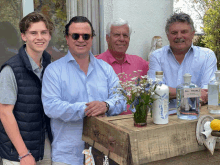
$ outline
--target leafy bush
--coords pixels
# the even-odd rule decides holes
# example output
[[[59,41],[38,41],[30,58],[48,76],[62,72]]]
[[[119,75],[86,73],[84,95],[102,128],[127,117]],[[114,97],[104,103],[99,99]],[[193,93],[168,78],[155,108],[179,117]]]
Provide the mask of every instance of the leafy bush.
[[[220,1],[218,0],[209,0],[209,4],[210,6],[208,10],[206,12],[203,19],[204,23],[204,27],[203,29],[205,34],[202,40],[202,41],[205,45],[205,47],[207,47],[214,51],[216,55],[218,62],[218,69],[220,69],[220,11]]]

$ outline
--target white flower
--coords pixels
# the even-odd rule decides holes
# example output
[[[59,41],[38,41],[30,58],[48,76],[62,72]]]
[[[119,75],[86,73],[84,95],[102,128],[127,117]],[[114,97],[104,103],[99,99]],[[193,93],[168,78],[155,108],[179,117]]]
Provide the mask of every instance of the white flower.
[[[133,71],[133,74],[130,74],[128,75],[123,72],[118,74],[118,77],[120,77],[120,82],[119,80],[120,86],[119,84],[117,88],[114,88],[116,92],[117,93],[122,94],[127,101],[128,104],[131,104],[137,97],[141,96],[143,102],[144,101],[147,105],[149,102],[149,100],[145,100],[145,99],[149,98],[144,96],[148,95],[151,97],[155,94],[154,89],[153,80],[148,78],[148,76],[146,75],[142,76],[139,74],[143,71],[141,70],[137,70],[139,71]],[[148,91],[145,90],[146,86]],[[130,97],[134,95],[136,97]],[[129,79],[130,79],[130,81],[126,80]],[[143,96],[145,97],[142,97]]]
[[[141,86],[137,86],[138,91],[139,90],[142,89]]]
[[[149,84],[152,85],[153,84],[153,80],[152,79],[148,79]]]
[[[147,79],[148,78],[147,75],[145,75],[140,77],[143,79]]]
[[[131,96],[131,92],[129,90],[127,93],[128,96]]]
[[[137,92],[137,88],[133,88],[135,89],[132,89],[133,93],[136,93]]]
[[[138,77],[135,77],[131,78],[131,80],[136,80],[137,78]]]

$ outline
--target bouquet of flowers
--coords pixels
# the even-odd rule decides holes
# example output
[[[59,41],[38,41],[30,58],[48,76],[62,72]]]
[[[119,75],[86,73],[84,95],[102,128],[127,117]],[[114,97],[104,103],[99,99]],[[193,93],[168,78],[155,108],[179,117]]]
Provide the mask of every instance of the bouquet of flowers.
[[[155,91],[156,87],[158,84],[156,82],[151,79],[146,76],[148,75],[142,76],[138,75],[143,71],[139,70],[138,71],[134,71],[132,75],[127,75],[124,73],[117,74],[119,75],[121,87],[117,87],[117,91],[124,96],[127,102],[130,106],[130,110],[134,113],[134,118],[135,126],[142,126],[146,125],[147,113],[148,115],[148,110],[151,109],[152,103],[154,102],[153,95],[156,94]],[[131,79],[126,81],[125,82],[126,79]],[[131,77],[133,78],[129,78],[129,76]],[[151,115],[152,117],[152,112]]]

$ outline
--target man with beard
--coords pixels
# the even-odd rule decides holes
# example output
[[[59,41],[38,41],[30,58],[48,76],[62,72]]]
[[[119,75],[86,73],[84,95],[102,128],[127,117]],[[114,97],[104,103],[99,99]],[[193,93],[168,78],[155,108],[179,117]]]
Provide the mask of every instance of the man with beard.
[[[170,45],[165,46],[153,52],[151,56],[148,74],[149,78],[155,78],[155,71],[164,71],[164,83],[169,86],[170,94],[171,99],[176,99],[176,87],[184,82],[183,77],[184,73],[191,73],[192,77],[191,81],[197,85],[202,88],[201,93],[201,101],[203,105],[208,102],[207,86],[210,80],[214,79],[214,73],[217,69],[217,60],[215,55],[213,51],[207,48],[198,47],[193,45],[192,42],[195,32],[193,22],[189,15],[184,13],[174,13],[167,21],[165,29]],[[175,100],[171,100],[170,105],[170,109],[175,107]]]

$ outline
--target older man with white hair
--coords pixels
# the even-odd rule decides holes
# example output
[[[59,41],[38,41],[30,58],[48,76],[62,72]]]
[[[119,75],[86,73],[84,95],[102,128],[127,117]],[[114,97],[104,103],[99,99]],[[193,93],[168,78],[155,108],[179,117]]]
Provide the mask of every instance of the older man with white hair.
[[[111,65],[116,73],[116,74],[123,73],[123,72],[128,75],[132,76],[128,76],[123,79],[119,77],[123,82],[129,80],[134,76],[136,76],[137,75],[132,72],[137,71],[138,71],[139,75],[144,76],[142,75],[146,75],[149,68],[148,65],[149,63],[140,57],[136,55],[130,55],[126,54],[126,52],[128,48],[130,40],[130,37],[132,30],[131,26],[128,23],[128,21],[119,18],[119,19],[113,21],[108,23],[106,30],[106,40],[108,44],[108,50],[105,52],[97,56],[96,55],[97,59],[101,59],[105,61]],[[120,114],[131,114],[131,110],[127,110],[127,112],[123,112]]]

